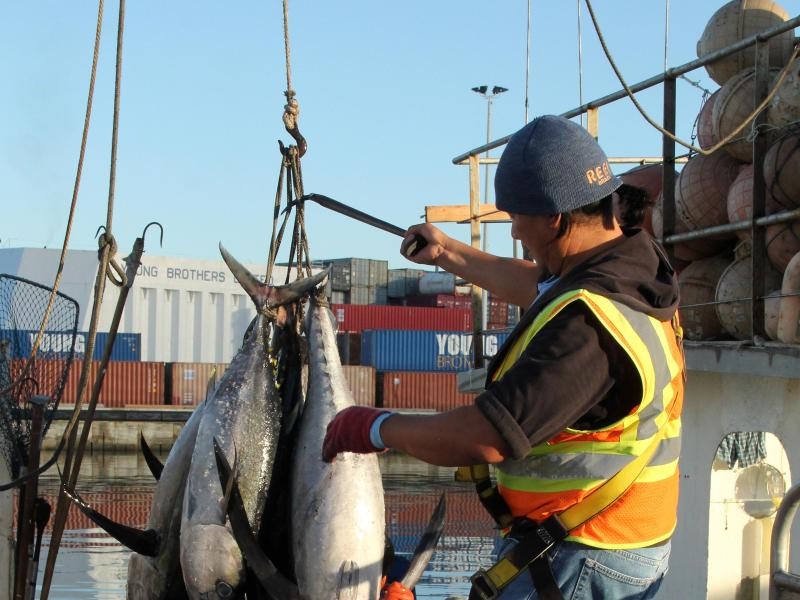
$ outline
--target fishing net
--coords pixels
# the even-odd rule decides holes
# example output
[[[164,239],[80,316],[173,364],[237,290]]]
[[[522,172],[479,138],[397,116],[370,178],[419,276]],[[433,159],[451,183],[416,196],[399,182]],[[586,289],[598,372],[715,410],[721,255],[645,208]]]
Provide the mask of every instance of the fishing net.
[[[65,386],[73,358],[76,352],[76,337],[79,308],[76,301],[58,292],[37,351],[32,358],[31,353],[52,292],[50,288],[28,280],[0,273],[0,455],[7,463],[13,478],[19,477],[21,467],[27,463],[31,434],[31,413],[27,403],[34,394],[46,398],[43,435],[51,422]]]

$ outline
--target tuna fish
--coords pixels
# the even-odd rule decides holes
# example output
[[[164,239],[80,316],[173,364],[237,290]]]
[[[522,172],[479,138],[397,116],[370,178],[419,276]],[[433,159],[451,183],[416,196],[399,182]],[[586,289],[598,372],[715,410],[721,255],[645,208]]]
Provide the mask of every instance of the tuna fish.
[[[276,382],[276,356],[279,351],[272,343],[279,315],[291,317],[291,312],[281,308],[297,301],[325,278],[326,272],[287,285],[274,287],[261,283],[220,245],[222,256],[236,278],[254,302],[258,313],[246,333],[243,345],[230,364],[212,397],[206,403],[191,462],[183,505],[181,528],[180,556],[184,580],[189,597],[206,600],[231,597],[241,589],[245,572],[242,555],[227,522],[225,501],[214,454],[214,439],[230,464],[236,465],[241,500],[253,531],[258,533],[267,496],[282,419],[282,398]]]
[[[306,332],[308,343],[308,388],[293,459],[292,475],[291,529],[296,578],[301,598],[309,600],[374,600],[378,598],[385,542],[384,494],[376,455],[341,454],[330,464],[321,460],[322,444],[327,425],[336,413],[354,403],[344,378],[335,338],[334,318],[325,298],[312,297],[306,320]]]

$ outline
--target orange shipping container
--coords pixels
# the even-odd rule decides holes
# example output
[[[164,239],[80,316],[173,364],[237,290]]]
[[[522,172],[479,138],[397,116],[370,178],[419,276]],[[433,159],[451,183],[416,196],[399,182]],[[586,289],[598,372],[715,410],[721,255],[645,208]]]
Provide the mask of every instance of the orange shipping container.
[[[457,382],[457,374],[450,372],[386,372],[381,374],[382,407],[392,409],[404,409],[444,411],[474,403],[475,394],[458,393]]]
[[[206,396],[209,378],[214,375],[218,383],[230,363],[172,363],[167,366],[167,370],[171,369],[171,391],[169,395],[171,405],[176,407],[185,406],[196,406],[203,402]]]
[[[343,365],[344,376],[356,404],[366,406],[375,406],[376,376],[375,368],[368,366]]]
[[[115,361],[108,363],[107,371],[98,402],[107,408],[124,408],[128,406],[155,405],[164,405],[164,362],[129,362]],[[97,371],[99,361],[94,361],[93,366],[93,376]]]

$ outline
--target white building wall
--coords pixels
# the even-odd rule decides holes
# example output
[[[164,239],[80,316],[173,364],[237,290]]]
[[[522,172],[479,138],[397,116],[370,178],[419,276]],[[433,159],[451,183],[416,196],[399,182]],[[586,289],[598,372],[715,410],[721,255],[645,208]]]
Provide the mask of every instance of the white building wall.
[[[172,362],[229,362],[241,344],[243,334],[255,314],[255,309],[250,299],[236,281],[224,262],[148,255],[144,254],[140,268],[128,297],[119,328],[119,332],[140,333],[142,337],[142,360]],[[94,282],[98,263],[95,251],[68,251],[60,291],[78,301],[80,305],[79,331],[89,331]],[[60,253],[58,249],[0,249],[0,272],[20,276],[52,287]],[[107,282],[98,327],[98,331],[109,331],[119,292],[118,288]],[[244,264],[256,276],[263,277],[265,264]],[[286,273],[285,268],[275,267],[272,281],[283,283]],[[116,257],[122,265],[122,255]]]

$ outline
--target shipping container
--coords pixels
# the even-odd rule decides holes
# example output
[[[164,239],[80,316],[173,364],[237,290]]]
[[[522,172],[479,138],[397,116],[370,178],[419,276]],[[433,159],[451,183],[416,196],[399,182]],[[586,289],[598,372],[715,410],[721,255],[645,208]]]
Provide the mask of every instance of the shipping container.
[[[422,275],[419,282],[419,288],[420,294],[433,295],[441,294],[448,295],[454,295],[456,286],[456,278],[453,274],[445,272],[427,272]]]
[[[455,309],[391,306],[350,305],[342,305],[332,304],[332,310],[338,326],[338,331],[358,333],[368,329],[439,330],[468,331],[473,328],[471,313],[469,309]]]
[[[337,332],[337,348],[339,351],[340,359],[343,365],[361,365],[360,356],[361,334],[350,332]]]
[[[419,285],[420,279],[426,271],[419,269],[390,269],[388,272],[388,283],[387,296],[390,298],[405,298],[406,296],[419,294]]]
[[[404,305],[408,306],[427,307],[453,308],[458,309],[471,309],[471,295],[464,296],[452,294],[436,294],[424,295],[408,296],[404,301]]]
[[[343,367],[344,378],[351,392],[355,404],[363,406],[375,406],[376,392],[376,372],[374,368],[367,366],[348,365]]]
[[[464,371],[473,368],[472,343],[473,334],[459,331],[367,330],[362,333],[361,356],[361,364],[373,366],[378,372],[395,371],[424,371],[447,372]],[[486,332],[483,337],[484,356],[488,358],[493,357],[509,335],[505,332]]]
[[[61,390],[60,403],[67,404],[73,404],[77,393],[78,383],[83,362],[73,359],[62,385],[62,380],[65,376],[64,370],[67,365],[67,359],[48,359],[36,358],[26,376],[35,382],[35,394],[45,395],[51,398]],[[28,359],[11,359],[8,375],[11,382],[17,380],[26,364]],[[0,381],[4,381],[2,373],[0,371]],[[0,361],[0,370],[5,367]],[[5,383],[0,383],[0,387],[4,387]]]
[[[379,382],[381,389],[380,399],[382,403],[382,407],[394,410],[402,409],[421,410],[433,410],[439,412],[473,404],[475,398],[474,394],[458,393],[457,373],[413,372],[392,372],[380,373]]]
[[[350,288],[349,295],[349,303],[356,305],[385,305],[387,302],[387,288],[385,284],[380,286],[354,286]]]
[[[98,402],[107,408],[121,408],[144,405],[164,405],[165,391],[164,385],[165,375],[165,364],[161,362],[136,362],[117,361],[109,362]],[[99,367],[99,361],[93,361],[93,382]]]
[[[73,348],[73,337],[71,332],[57,331],[45,331],[42,336],[38,351],[43,358],[51,359],[58,358],[68,358]],[[110,357],[114,361],[139,361],[141,357],[141,333],[117,333]],[[0,332],[0,339],[7,340],[10,344],[11,358],[15,359],[28,357],[38,334],[38,330],[28,330],[4,329]],[[87,346],[88,332],[77,332],[74,339],[74,357],[82,358]],[[106,332],[97,332],[93,354],[93,360],[98,360],[102,358],[105,346],[110,334]]]
[[[228,363],[169,363],[165,365],[166,385],[165,395],[167,404],[178,407],[195,406],[205,401],[209,380],[213,375],[218,383],[228,366]]]

